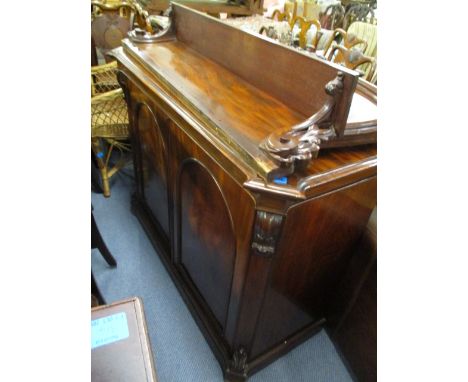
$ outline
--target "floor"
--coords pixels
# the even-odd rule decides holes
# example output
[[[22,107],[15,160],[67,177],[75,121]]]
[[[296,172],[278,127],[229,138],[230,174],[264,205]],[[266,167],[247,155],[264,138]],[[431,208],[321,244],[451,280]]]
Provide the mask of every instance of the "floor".
[[[132,171],[126,168],[124,173],[117,174],[111,185],[111,198],[105,198],[100,194],[92,194],[92,202],[96,221],[100,231],[109,249],[117,261],[117,268],[109,268],[97,250],[92,250],[92,269],[101,292],[107,303],[134,296],[142,297],[153,351],[157,375],[160,382],[178,382],[223,381],[221,369],[203,336],[136,218],[130,211],[130,197],[133,186]],[[348,382],[352,379],[326,333],[322,331],[267,367],[252,376],[249,380],[253,382],[268,381]]]

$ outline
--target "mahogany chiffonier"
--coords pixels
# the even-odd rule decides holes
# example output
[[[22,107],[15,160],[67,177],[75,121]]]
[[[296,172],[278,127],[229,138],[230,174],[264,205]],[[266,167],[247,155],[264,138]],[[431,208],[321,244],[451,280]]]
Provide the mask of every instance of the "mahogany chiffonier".
[[[241,31],[214,18],[173,2],[168,29],[152,32],[136,28],[113,54],[119,63],[118,77],[128,103],[137,187],[132,200],[132,208],[143,226],[221,365],[226,380],[243,380],[317,332],[324,324],[324,308],[327,295],[339,281],[349,259],[351,248],[359,238],[376,203],[376,87],[359,80],[358,73],[307,55],[263,37]]]

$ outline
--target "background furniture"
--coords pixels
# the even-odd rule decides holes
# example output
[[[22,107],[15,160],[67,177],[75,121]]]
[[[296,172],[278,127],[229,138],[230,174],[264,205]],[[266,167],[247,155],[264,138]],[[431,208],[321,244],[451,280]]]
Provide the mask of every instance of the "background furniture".
[[[290,45],[296,44],[303,49],[310,48],[314,51],[316,50],[321,34],[320,32],[321,28],[320,22],[315,19],[306,19],[301,16],[296,16],[292,13],[275,10],[272,14],[271,19],[279,22],[283,21],[288,22],[289,26],[290,26],[292,38],[288,43]],[[309,30],[312,36],[309,44],[308,42]],[[258,32],[262,35],[262,30]],[[277,38],[275,39],[282,40]]]
[[[371,57],[366,56],[360,51],[354,48],[348,49],[340,45],[336,45],[331,48],[329,53],[328,60],[333,62],[338,63],[350,69],[356,70],[365,64],[373,64],[375,60]],[[361,72],[363,76],[366,73]],[[371,73],[373,76],[373,71]]]
[[[295,26],[298,24],[299,28],[298,39],[299,46],[303,49],[307,49],[307,45],[309,45],[313,52],[317,47],[319,39],[321,35],[320,30],[321,30],[321,26],[319,21],[315,19],[306,20],[300,16],[295,16],[291,21],[291,29],[294,31]],[[314,37],[311,40],[311,44],[307,44],[307,35],[312,26],[315,30],[313,34]]]
[[[129,162],[130,158],[124,154],[130,151],[128,124],[128,114],[123,92],[118,83],[116,77],[117,66],[115,62],[91,68],[91,139],[92,149],[101,177],[102,190],[105,197],[110,197],[110,178],[114,175]],[[114,149],[120,152],[119,158],[115,164],[111,166],[111,157]]]
[[[290,23],[293,19],[295,16],[293,13],[286,10],[285,9],[282,13],[280,10],[277,9],[272,13],[271,18],[271,19],[281,21],[286,21]]]
[[[91,249],[98,249],[101,254],[109,266],[114,267],[118,266],[116,261],[108,249],[101,235],[93,215],[93,211],[91,211]],[[92,302],[92,306],[105,304],[105,300],[102,295],[96,282],[92,270],[91,273],[91,286]],[[95,297],[96,301],[92,298]]]
[[[363,54],[367,56],[375,59],[374,66],[367,64],[362,65],[360,68],[365,74],[365,77],[374,84],[376,84],[376,78],[377,74],[376,70],[377,54],[377,25],[375,25],[363,22],[358,21],[352,23],[349,27],[347,31],[348,34],[353,34],[358,38],[367,42],[367,47],[363,50]],[[374,74],[371,73],[372,70]]]
[[[109,51],[121,45],[121,40],[125,37],[132,27],[131,20],[135,11],[132,1],[108,0],[91,0],[92,10],[91,14],[92,18],[91,26],[92,40],[98,50],[107,62],[111,62],[113,58],[106,56]]]
[[[368,23],[372,24],[376,23],[375,15],[373,9],[369,5],[365,4],[352,4],[347,8],[343,21],[343,27],[346,31],[350,25],[354,22],[359,21]]]
[[[322,28],[327,29],[334,30],[334,29],[342,27],[343,22],[345,14],[345,8],[340,4],[334,4],[327,7],[324,12],[320,13],[320,17],[319,20],[322,26]]]
[[[225,13],[229,16],[247,16],[255,14],[263,14],[263,0],[231,0],[233,1],[225,0],[180,0],[179,3],[214,16],[219,16],[220,13]],[[151,14],[160,14],[166,10],[169,6],[171,0],[135,0],[139,3]]]
[[[91,338],[92,342],[91,359],[91,381],[108,382],[157,382],[151,346],[148,334],[142,301],[137,296],[133,298],[94,308],[91,311]]]
[[[327,323],[327,329],[336,346],[358,381],[363,382],[377,381],[377,228],[376,224],[377,218],[377,210],[375,209],[370,218],[362,237],[355,250],[341,283],[334,291],[328,300]]]
[[[116,261],[108,249],[99,231],[98,227],[94,218],[93,212],[91,212],[91,249],[98,249],[101,254],[109,266],[114,267],[118,266]]]
[[[349,258],[350,250],[358,239],[375,204],[376,196],[376,148],[374,135],[352,134],[360,129],[360,116],[368,132],[376,127],[363,111],[375,108],[375,89],[360,82],[356,73],[344,68],[338,72],[336,66],[240,30],[181,5],[173,4],[173,17],[169,28],[151,43],[139,43],[135,35],[114,53],[119,65],[119,81],[126,94],[132,119],[131,129],[137,183],[131,207],[142,224],[216,356],[227,380],[243,380],[317,332],[323,325],[326,293],[338,283]],[[345,135],[334,136],[332,131],[324,147],[349,146],[357,137],[359,146],[323,150],[309,167],[305,149],[297,159],[270,155],[266,145],[287,126],[296,126],[329,103],[337,84],[343,84],[341,97],[335,101],[325,130],[333,128],[347,130]],[[367,106],[356,110],[356,101]],[[315,114],[311,119],[319,124],[320,120]]]
[[[347,32],[340,28],[336,28],[329,37],[324,49],[324,56],[326,57],[330,54],[331,48],[335,45],[339,44],[343,45],[346,49],[357,48],[364,52],[368,45],[366,41],[357,37],[356,35]]]

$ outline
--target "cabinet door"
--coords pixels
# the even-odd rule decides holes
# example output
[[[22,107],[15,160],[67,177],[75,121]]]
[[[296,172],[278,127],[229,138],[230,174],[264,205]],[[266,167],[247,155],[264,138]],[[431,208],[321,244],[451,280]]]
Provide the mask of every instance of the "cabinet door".
[[[138,179],[140,196],[144,199],[146,205],[150,211],[166,240],[168,243],[170,236],[170,230],[168,194],[167,169],[167,123],[161,111],[142,102],[135,105],[134,110],[134,126],[137,130],[138,140],[138,145],[137,154],[139,158],[139,175]]]
[[[197,302],[209,316],[215,320],[219,329],[224,333],[228,325],[230,312],[240,299],[240,287],[236,287],[236,269],[241,273],[247,259],[249,234],[253,217],[253,200],[219,163],[207,154],[206,147],[202,148],[179,128],[171,123],[171,153],[173,157],[170,164],[174,169],[174,201],[175,264],[187,285],[196,295]]]

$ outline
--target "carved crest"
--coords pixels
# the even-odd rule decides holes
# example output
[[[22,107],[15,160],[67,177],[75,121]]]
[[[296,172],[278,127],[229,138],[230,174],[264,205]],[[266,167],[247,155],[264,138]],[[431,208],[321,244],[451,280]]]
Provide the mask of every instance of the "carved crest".
[[[164,12],[164,16],[167,16],[170,24],[165,28],[160,24],[156,18],[151,18],[147,11],[142,9],[141,5],[137,4],[135,6],[136,9],[135,18],[138,27],[129,32],[128,36],[131,41],[141,43],[148,43],[165,41],[175,39],[173,16],[172,5]]]
[[[320,144],[322,140],[327,140],[331,138],[341,136],[343,132],[336,129],[334,125],[335,119],[335,109],[343,90],[343,80],[344,74],[338,71],[336,78],[326,84],[324,90],[328,96],[326,101],[319,111],[303,122],[294,126],[285,133],[273,133],[269,136],[260,144],[260,148],[282,168],[286,170],[285,174],[293,173],[297,169],[303,169],[307,167],[311,160],[317,157],[320,149]]]

